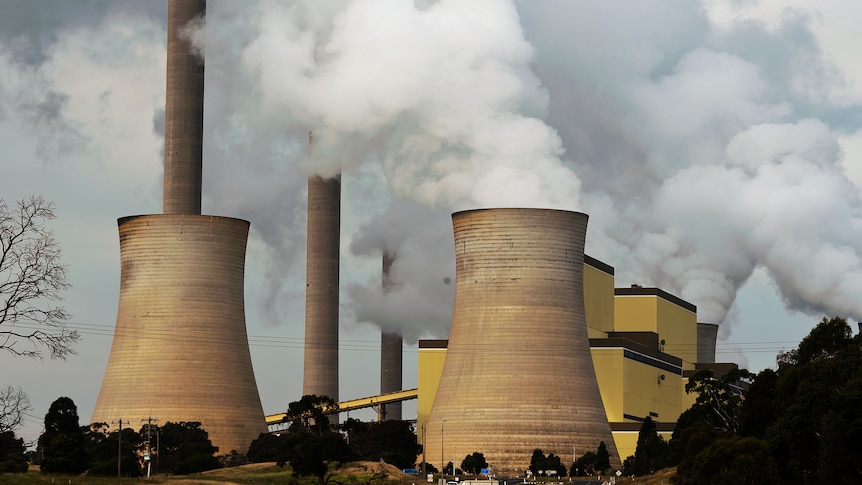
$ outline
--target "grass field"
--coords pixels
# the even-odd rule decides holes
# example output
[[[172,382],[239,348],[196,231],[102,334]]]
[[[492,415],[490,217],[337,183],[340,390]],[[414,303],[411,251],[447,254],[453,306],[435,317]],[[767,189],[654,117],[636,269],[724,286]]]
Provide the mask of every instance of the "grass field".
[[[213,485],[219,484],[226,485],[234,484],[241,485],[274,484],[305,485],[316,485],[316,478],[308,477],[297,478],[292,476],[290,468],[281,468],[272,463],[260,463],[209,471],[204,473],[181,476],[154,476],[148,479],[141,478],[94,477],[83,475],[76,476],[62,475],[46,475],[41,473],[37,467],[32,467],[27,474],[0,474],[0,484],[31,485],[41,484],[64,485],[96,485],[144,483],[156,484]],[[355,484],[396,485],[403,483],[411,485],[416,479],[405,482],[393,477],[396,472],[400,476],[400,471],[391,466],[384,467],[378,463],[361,462],[349,465],[333,472],[334,479],[339,483],[345,485]]]

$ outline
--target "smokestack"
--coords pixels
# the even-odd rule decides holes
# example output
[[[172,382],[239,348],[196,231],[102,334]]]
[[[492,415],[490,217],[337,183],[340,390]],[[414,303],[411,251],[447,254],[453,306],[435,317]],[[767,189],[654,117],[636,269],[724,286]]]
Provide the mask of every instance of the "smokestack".
[[[596,449],[603,440],[615,465],[620,463],[599,390],[591,356],[584,311],[583,284],[584,245],[588,216],[581,213],[542,209],[487,209],[459,212],[452,215],[456,253],[456,284],[454,309],[447,354],[426,430],[426,455],[428,462],[444,465],[453,458],[480,450],[498,474],[520,474],[528,467],[533,449],[570,457],[574,447],[582,452]]]
[[[253,371],[246,332],[244,306],[244,265],[249,222],[238,219],[201,215],[201,142],[202,138],[203,62],[192,55],[190,43],[182,39],[180,33],[190,22],[204,18],[206,5],[204,0],[171,0],[168,4],[168,58],[165,145],[164,214],[125,217],[118,220],[121,267],[118,313],[111,352],[91,423],[154,418],[161,422],[200,422],[222,455],[234,450],[245,455],[251,442],[267,430]]]
[[[164,162],[163,214],[201,214],[204,77],[204,61],[195,54],[184,30],[190,23],[205,18],[206,0],[169,1],[168,10],[168,26]]]
[[[381,332],[380,394],[402,391],[402,380],[403,340],[400,334],[392,332]],[[395,285],[391,278],[391,267],[396,258],[392,255],[384,252],[382,260],[382,284],[384,294],[392,290]],[[383,405],[382,420],[402,420],[402,403],[391,403]]]
[[[715,363],[716,344],[718,329],[718,325],[706,323],[697,323],[697,363]]]
[[[307,248],[307,273],[303,395],[327,396],[337,401],[339,397],[338,369],[339,303],[340,211],[341,195],[341,176],[326,179],[318,176],[311,176],[308,181]],[[309,147],[313,141],[313,136],[309,133]]]

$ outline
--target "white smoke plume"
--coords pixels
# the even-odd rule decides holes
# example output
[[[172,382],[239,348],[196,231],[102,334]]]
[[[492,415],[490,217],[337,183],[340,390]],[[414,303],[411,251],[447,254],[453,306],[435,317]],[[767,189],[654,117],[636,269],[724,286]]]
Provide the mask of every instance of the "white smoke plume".
[[[618,284],[628,282],[659,286],[697,304],[700,321],[723,323],[738,291],[756,268],[764,268],[773,278],[787,307],[816,315],[835,314],[862,319],[862,305],[857,303],[862,273],[862,246],[858,237],[860,200],[858,188],[846,178],[838,136],[855,114],[854,131],[859,129],[860,101],[832,104],[847,87],[814,41],[805,12],[791,11],[775,29],[751,20],[723,25],[714,24],[703,6],[690,2],[666,1],[634,6],[626,2],[538,2],[520,5],[539,56],[536,69],[551,93],[551,124],[559,130],[577,173],[584,181],[584,210],[592,215],[587,249],[616,267]],[[561,62],[563,32],[570,34],[565,42],[574,48]],[[731,327],[722,326],[722,336],[726,338]]]
[[[449,0],[420,5],[392,0],[361,0],[345,2],[261,2],[253,6],[217,2],[208,14],[206,36],[194,35],[195,40],[205,39],[209,93],[219,88],[217,107],[206,112],[231,120],[215,140],[227,150],[246,150],[249,144],[270,148],[263,171],[273,174],[255,201],[236,201],[248,207],[242,213],[272,213],[273,202],[286,208],[302,202],[299,186],[279,183],[279,176],[305,179],[305,175],[344,173],[344,185],[363,182],[354,178],[364,165],[374,164],[386,187],[375,187],[397,206],[410,199],[437,210],[439,233],[431,238],[415,217],[394,223],[410,225],[394,271],[406,274],[406,268],[431,264],[441,268],[440,253],[424,261],[411,259],[423,253],[405,248],[451,238],[449,215],[452,210],[490,206],[578,208],[580,180],[561,160],[562,144],[554,129],[542,120],[548,110],[548,96],[530,67],[534,49],[525,40],[514,3],[491,0],[464,2]],[[447,331],[451,306],[405,275],[400,292],[405,304],[423,294],[434,320],[429,332],[440,335]],[[269,240],[281,262],[295,260],[300,244],[282,244],[287,229],[274,231]],[[371,276],[364,292],[354,288],[350,295],[363,301],[379,289]],[[368,222],[368,216],[353,212],[345,199],[343,220]],[[368,320],[372,303],[356,300],[356,317]],[[303,143],[308,131],[314,132],[313,157],[309,157]],[[236,180],[222,173],[204,182],[208,184]],[[381,218],[404,216],[405,209],[381,214]],[[263,238],[274,225],[265,223]],[[377,318],[375,322],[385,327],[392,325]],[[372,254],[359,243],[357,251]]]
[[[351,251],[355,254],[380,259],[383,252],[394,259],[389,271],[390,286],[385,292],[379,281],[363,285],[353,284],[347,288],[357,320],[377,323],[383,331],[400,333],[407,342],[415,342],[418,338],[445,335],[451,316],[454,294],[454,243],[451,233],[451,222],[448,211],[433,211],[408,200],[401,200],[391,205],[386,212],[362,227],[351,243]]]
[[[433,317],[419,319],[425,334],[446,335],[452,290],[420,267],[451,265],[451,256],[402,247],[449,239],[449,211],[498,206],[546,207],[581,210],[591,215],[586,251],[615,267],[618,287],[633,283],[658,286],[698,305],[700,321],[725,322],[738,292],[757,267],[770,274],[788,307],[814,314],[841,314],[859,321],[862,308],[856,301],[862,269],[858,187],[847,178],[839,136],[862,128],[860,103],[816,43],[805,11],[788,12],[776,27],[744,20],[718,23],[710,16],[716,4],[669,0],[640,5],[619,1],[476,1],[400,2],[392,0],[345,0],[334,2],[212,2],[207,27],[208,76],[216,69],[218,115],[227,119],[218,138],[225,150],[258,151],[261,162],[230,170],[261,170],[268,177],[257,200],[236,201],[257,219],[292,221],[270,239],[274,248],[301,225],[302,185],[277,179],[341,172],[382,204],[396,207],[409,198],[446,221],[430,225],[406,210],[345,206],[344,220],[352,221],[353,251],[376,258],[391,242],[380,236],[389,229],[401,233],[398,273],[405,290],[383,298],[377,275],[359,279],[349,292],[355,318],[374,321],[388,330],[402,317],[393,301],[423,295]],[[305,156],[304,139],[309,129],[315,132],[315,159]],[[302,244],[290,238],[290,249],[276,253],[292,253]],[[439,237],[428,236],[428,227],[440,227]],[[405,334],[423,334],[405,323]]]

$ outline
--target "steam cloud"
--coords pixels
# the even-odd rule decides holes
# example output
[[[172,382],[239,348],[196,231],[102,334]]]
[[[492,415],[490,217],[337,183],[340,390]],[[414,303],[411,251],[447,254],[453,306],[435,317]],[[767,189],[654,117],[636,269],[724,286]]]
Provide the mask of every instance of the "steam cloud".
[[[386,330],[401,329],[407,339],[447,334],[453,292],[450,214],[454,210],[500,206],[545,207],[584,211],[590,215],[586,252],[616,267],[617,285],[655,285],[697,304],[700,321],[721,323],[724,339],[739,318],[733,303],[740,288],[758,268],[770,275],[788,308],[815,314],[836,314],[862,320],[862,248],[859,187],[846,177],[849,164],[839,138],[862,129],[860,99],[818,47],[808,13],[790,9],[773,27],[750,20],[714,21],[715,2],[663,0],[640,5],[618,0],[442,1],[346,0],[279,2],[210,0],[206,31],[191,35],[207,52],[206,158],[204,207],[209,213],[234,215],[252,220],[251,265],[267,269],[261,302],[275,323],[302,304],[306,175],[343,173],[343,260],[347,266],[347,303],[355,319],[373,321]],[[162,57],[164,33],[158,31],[164,6],[93,1],[57,31],[66,2],[46,2],[27,23],[11,16],[0,22],[3,64],[0,115],[26,121],[40,137],[39,155],[46,159],[101,144],[112,174],[138,167],[144,181],[155,179],[155,166],[124,161],[152,156],[156,135],[136,144],[123,142],[118,120],[156,104],[163,80],[142,66]],[[128,85],[154,86],[143,101],[74,76],[60,62],[129,71]],[[398,254],[394,272],[401,289],[385,296],[380,291],[380,253],[385,250]],[[135,55],[78,39],[77,33],[107,28]],[[115,113],[89,121],[86,108],[105,105]],[[315,132],[315,157],[307,157],[307,131]],[[151,124],[162,112],[153,109],[137,124]],[[142,28],[122,30],[125,20]],[[745,6],[731,1],[723,9]]]
[[[384,249],[398,254],[394,271],[402,289],[384,297],[377,274],[349,284],[350,305],[357,319],[373,321],[389,332],[398,326],[408,339],[447,334],[453,287],[442,284],[441,268],[452,268],[452,254],[440,250],[451,237],[448,214],[453,210],[499,206],[544,207],[583,211],[591,215],[586,251],[616,267],[618,284],[656,285],[697,304],[700,321],[734,324],[736,293],[757,268],[764,268],[773,279],[789,309],[862,318],[862,252],[859,190],[846,176],[837,132],[855,114],[850,130],[859,130],[860,104],[832,101],[845,86],[812,38],[804,13],[787,16],[775,30],[754,22],[715,24],[700,4],[670,0],[637,7],[625,2],[481,1],[402,2],[393,0],[348,0],[336,2],[259,2],[256,6],[216,3],[207,23],[208,76],[215,62],[222,77],[217,83],[229,122],[220,127],[222,139],[265,147],[266,171],[292,175],[345,173],[345,181],[381,204],[353,211],[346,200],[343,220],[354,220],[352,252],[377,258]],[[293,211],[302,203],[301,186],[267,183],[258,204]],[[308,130],[315,131],[315,158],[305,157],[303,140]],[[255,210],[252,219],[278,220]],[[283,258],[302,244],[275,252]],[[722,325],[722,337],[728,337],[731,325]]]

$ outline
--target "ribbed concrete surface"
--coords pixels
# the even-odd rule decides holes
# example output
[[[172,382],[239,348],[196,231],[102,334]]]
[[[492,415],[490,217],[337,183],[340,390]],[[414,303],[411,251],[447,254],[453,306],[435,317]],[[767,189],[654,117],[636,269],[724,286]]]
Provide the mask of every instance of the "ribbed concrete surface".
[[[306,312],[303,385],[303,395],[327,396],[337,401],[339,397],[338,375],[339,299],[339,269],[341,182],[340,176],[327,179],[315,176],[308,179],[307,262]]]
[[[244,268],[248,221],[215,216],[143,215],[119,219],[121,262],[120,298],[113,343],[106,371],[91,422],[117,422],[120,418],[136,427],[142,418],[153,417],[160,422],[200,421],[221,454],[234,450],[244,454],[252,440],[267,430],[250,357],[244,316]]]
[[[583,302],[583,252],[588,217],[581,213],[539,209],[488,209],[455,213],[453,219],[456,254],[456,295],[448,349],[440,382],[426,430],[426,460],[438,467],[454,459],[457,466],[467,454],[482,452],[497,474],[524,474],[534,449],[539,448],[546,454],[554,452],[569,466],[575,445],[579,455],[596,448],[603,440],[612,455],[612,463],[619,461],[595,377],[588,341]]]
[[[164,165],[163,212],[167,214],[201,214],[203,109],[204,97],[204,60],[193,54],[190,43],[181,36],[182,30],[196,17],[204,18],[206,6],[205,0],[171,0],[168,4],[168,25]]]

